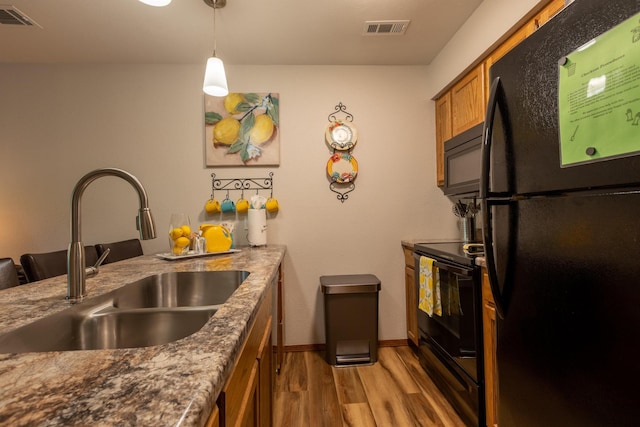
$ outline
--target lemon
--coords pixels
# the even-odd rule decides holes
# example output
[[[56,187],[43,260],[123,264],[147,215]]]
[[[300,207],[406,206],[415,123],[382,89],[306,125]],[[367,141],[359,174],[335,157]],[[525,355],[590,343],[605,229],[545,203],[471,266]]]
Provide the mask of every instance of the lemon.
[[[224,106],[227,111],[232,115],[239,114],[239,111],[236,110],[236,106],[245,100],[244,96],[239,93],[230,93],[225,97],[224,102]]]
[[[190,243],[190,239],[186,237],[179,237],[179,238],[175,240],[174,247],[182,248],[187,247]]]
[[[170,232],[170,238],[174,241],[182,236],[183,236],[183,230],[180,228],[173,228]]]
[[[172,253],[175,255],[182,255],[183,251],[184,248],[179,247],[175,245],[174,245],[172,249]]]
[[[266,114],[260,114],[255,117],[255,121],[253,126],[250,132],[250,141],[256,144],[261,144],[269,140],[273,134],[274,128],[274,124],[272,119]]]
[[[226,145],[230,145],[234,143],[238,138],[240,127],[240,122],[236,119],[232,117],[226,117],[218,122],[214,125],[213,134],[213,142],[222,144]]]
[[[188,238],[191,234],[191,229],[189,225],[184,225],[180,227],[182,228],[181,229],[183,234],[182,235]]]

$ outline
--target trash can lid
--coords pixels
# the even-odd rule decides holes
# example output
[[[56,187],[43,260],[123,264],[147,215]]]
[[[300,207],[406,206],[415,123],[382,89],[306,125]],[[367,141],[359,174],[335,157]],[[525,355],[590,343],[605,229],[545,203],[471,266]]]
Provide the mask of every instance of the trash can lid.
[[[321,276],[320,281],[323,293],[330,294],[359,293],[371,293],[379,291],[381,287],[381,282],[374,274],[355,274],[353,275],[343,275]]]

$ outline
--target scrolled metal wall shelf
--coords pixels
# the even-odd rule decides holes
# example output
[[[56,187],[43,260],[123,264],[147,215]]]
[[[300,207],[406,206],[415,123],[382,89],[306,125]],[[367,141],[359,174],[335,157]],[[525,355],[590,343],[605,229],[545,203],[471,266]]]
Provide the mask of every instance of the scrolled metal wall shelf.
[[[229,192],[234,190],[244,192],[245,191],[256,190],[256,193],[261,190],[270,190],[270,197],[273,197],[273,177],[274,173],[270,171],[269,177],[261,178],[217,178],[215,173],[211,173],[212,181],[212,191],[211,195],[212,199],[216,190]]]

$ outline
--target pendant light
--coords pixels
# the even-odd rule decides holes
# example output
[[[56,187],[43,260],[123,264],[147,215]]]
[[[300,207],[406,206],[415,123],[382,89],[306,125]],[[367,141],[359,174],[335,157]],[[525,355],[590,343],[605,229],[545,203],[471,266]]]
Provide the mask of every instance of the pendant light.
[[[141,2],[145,4],[153,6],[162,7],[168,5],[173,0],[138,0]]]
[[[216,57],[216,9],[226,6],[226,0],[204,0],[205,3],[214,9],[214,44],[213,55],[207,60],[203,87],[203,91],[207,94],[213,96],[225,96],[229,93],[226,76],[222,60]]]

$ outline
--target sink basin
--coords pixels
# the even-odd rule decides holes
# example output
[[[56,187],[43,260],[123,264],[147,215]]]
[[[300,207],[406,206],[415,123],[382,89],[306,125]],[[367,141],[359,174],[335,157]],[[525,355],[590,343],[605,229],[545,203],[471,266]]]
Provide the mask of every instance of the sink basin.
[[[120,288],[115,295],[114,306],[121,309],[161,307],[188,307],[218,305],[223,304],[249,275],[247,271],[205,271],[203,272],[172,272],[149,276]]]
[[[100,296],[88,300],[7,333],[0,335],[0,353],[11,353],[111,349],[144,347],[169,343],[188,336],[200,330],[249,275],[247,271],[212,271],[208,272],[187,272],[165,273],[147,277]]]
[[[128,348],[143,347],[169,343],[190,335],[200,330],[216,311],[215,309],[175,310],[160,310],[154,309],[86,314],[66,311],[46,317],[0,337],[0,353],[11,353],[86,350]]]

